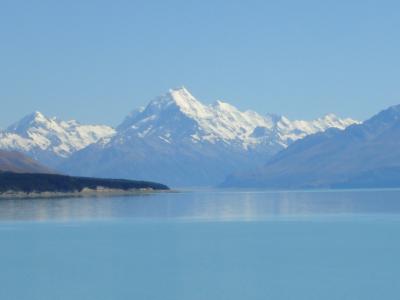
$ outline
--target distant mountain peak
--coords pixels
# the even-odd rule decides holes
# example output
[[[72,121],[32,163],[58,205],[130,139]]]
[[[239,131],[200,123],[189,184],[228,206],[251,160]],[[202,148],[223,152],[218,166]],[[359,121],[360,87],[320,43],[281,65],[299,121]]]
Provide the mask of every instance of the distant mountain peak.
[[[238,111],[238,109],[236,107],[225,101],[219,100],[218,100],[214,102],[213,107],[219,109],[219,110],[232,111]]]
[[[198,100],[184,87],[170,89],[167,93],[152,100],[144,110],[131,113],[117,129],[130,129],[130,135],[136,135],[142,138],[153,136],[162,140],[171,142],[171,134],[182,138],[189,134],[196,143],[200,141],[215,142],[219,141],[225,143],[235,141],[236,146],[240,145],[244,148],[261,143],[260,133],[265,132],[266,136],[264,140],[274,138],[279,139],[278,144],[286,146],[292,141],[303,137],[308,134],[319,132],[331,127],[344,128],[347,123],[332,114],[320,119],[312,121],[291,121],[284,116],[272,115],[263,116],[253,111],[241,111],[234,106],[225,101],[219,100],[209,105],[204,104]],[[272,137],[271,130],[276,132],[276,136]],[[255,134],[252,133],[258,128]],[[257,136],[257,141],[253,138]]]
[[[39,111],[34,111],[31,115],[35,117],[33,118],[37,118],[41,119],[45,118],[44,114]]]
[[[269,114],[263,115],[251,110],[243,111],[225,101],[220,100],[210,104],[203,103],[184,87],[179,87],[168,91],[152,100],[145,108],[131,112],[117,129],[117,133],[112,137],[102,139],[94,145],[86,148],[71,156],[64,165],[66,171],[81,175],[96,175],[157,180],[178,186],[183,184],[198,185],[218,184],[229,173],[240,168],[246,169],[263,163],[295,141],[311,134],[323,131],[331,127],[343,128],[345,126],[341,119],[332,116],[311,121],[292,121],[282,116]]]
[[[171,94],[176,93],[187,94],[191,95],[191,94],[186,87],[182,85],[182,86],[174,88],[169,89],[169,93]]]
[[[381,120],[392,121],[398,121],[396,120],[400,119],[400,105],[394,105],[396,106],[392,106],[380,112],[368,121],[372,121],[377,119]]]
[[[400,114],[400,104],[396,104],[398,105],[394,105],[388,108],[387,110],[392,110],[390,111],[396,112]]]
[[[379,112],[379,113],[364,122],[366,130],[377,133],[378,132],[383,132],[390,128],[394,126],[399,126],[400,124],[400,105],[396,105],[388,108]]]
[[[180,88],[170,89],[167,93],[157,97],[151,101],[150,102],[148,106],[164,107],[173,103],[178,104],[176,105],[183,104],[187,101],[197,101],[193,96],[186,88],[182,87]]]
[[[169,94],[170,94],[171,98],[181,110],[181,111],[190,115],[193,115],[201,117],[201,114],[207,114],[207,108],[199,101],[184,87],[181,88],[172,90],[171,90]]]
[[[73,153],[101,139],[115,134],[115,130],[109,126],[99,125],[82,125],[78,122],[74,120],[65,121],[57,119],[56,117],[50,118],[38,111],[35,111],[10,126],[4,131],[0,132],[0,149],[20,151],[36,159],[41,160],[42,155],[49,160],[56,160],[67,157]],[[46,161],[46,163],[51,164],[51,162]]]
[[[335,119],[335,120],[339,118],[335,115],[337,114],[332,113],[328,113],[324,115],[323,118],[324,119]]]
[[[312,121],[293,121],[283,116],[270,114],[263,115],[251,110],[243,111],[226,101],[219,100],[211,104],[202,103],[186,88],[182,86],[168,91],[164,94],[155,98],[143,108],[132,111],[116,129],[102,125],[83,125],[74,120],[65,121],[55,118],[50,118],[38,111],[25,117],[0,133],[0,149],[20,151],[52,167],[71,164],[63,170],[76,174],[117,176],[134,178],[165,179],[167,183],[172,177],[182,182],[196,177],[207,183],[216,183],[229,173],[237,168],[254,166],[255,163],[263,162],[295,141],[304,137],[333,127],[342,129],[357,122],[350,119],[341,119],[331,114]],[[99,169],[104,170],[105,174],[100,174]]]
[[[329,113],[317,120],[320,120],[327,123],[327,124],[332,125],[336,124],[338,126],[334,126],[332,127],[336,127],[340,129],[344,129],[350,125],[355,124],[359,124],[362,122],[349,118],[339,118],[336,114],[330,113]]]
[[[7,130],[8,131],[19,133],[25,132],[27,129],[36,124],[43,124],[51,121],[40,112],[39,111],[35,111],[35,112],[29,114],[25,116],[20,120],[8,127]]]
[[[329,115],[315,121],[314,126],[320,127],[324,124],[331,124],[336,120],[337,128],[345,130],[330,130],[316,135],[312,135],[293,143],[286,149],[280,152],[265,164],[250,171],[228,177],[224,185],[229,186],[277,188],[325,188],[329,187],[360,188],[369,188],[376,187],[383,188],[400,186],[400,106],[393,106],[377,114],[364,122],[358,122],[349,127],[350,119],[339,119],[335,116]],[[303,128],[307,128],[305,123]]]

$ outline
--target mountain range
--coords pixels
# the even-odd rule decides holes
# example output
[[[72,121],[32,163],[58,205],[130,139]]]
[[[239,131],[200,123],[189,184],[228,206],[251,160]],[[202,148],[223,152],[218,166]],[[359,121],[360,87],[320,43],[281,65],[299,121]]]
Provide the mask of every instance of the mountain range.
[[[253,111],[241,111],[223,100],[209,105],[201,103],[185,87],[177,89],[173,89],[149,102],[148,106],[131,111],[116,129],[105,125],[83,125],[74,120],[66,121],[48,117],[39,112],[31,114],[0,132],[0,149],[22,152],[43,164],[66,174],[81,176],[95,176],[159,181],[174,186],[210,186],[218,184],[224,180],[227,175],[239,171],[250,170],[259,166],[294,142],[307,136],[333,128],[340,130],[359,122],[352,119],[341,119],[331,113],[313,121],[291,120],[285,117],[274,114],[261,115]]]
[[[101,125],[83,125],[74,120],[67,121],[63,121],[56,118],[51,118],[44,116],[41,112],[36,112],[26,116],[19,121],[9,126],[6,130],[0,131],[0,149],[12,151],[19,151],[48,166],[55,168],[64,160],[74,153],[103,138],[109,137],[115,134],[115,130],[109,126]]]
[[[361,124],[354,124],[344,130],[330,129],[323,132],[308,136],[294,143],[289,147],[279,153],[262,166],[249,172],[242,172],[234,174],[228,177],[222,186],[229,187],[257,187],[286,189],[301,188],[359,188],[382,187],[400,187],[400,106],[393,106],[379,113]]]
[[[313,121],[291,121],[284,117],[272,114],[263,116],[253,111],[241,111],[226,102],[220,101],[207,105],[200,102],[185,87],[168,91],[169,92],[152,100],[146,107],[132,111],[116,129],[116,134],[108,139],[103,139],[71,155],[59,168],[66,173],[83,176],[108,176],[120,178],[135,178],[143,180],[153,180],[173,186],[213,186],[223,181],[227,175],[238,170],[246,170],[258,166],[296,140],[331,127],[342,129],[357,122],[351,119],[340,119],[331,114]]]

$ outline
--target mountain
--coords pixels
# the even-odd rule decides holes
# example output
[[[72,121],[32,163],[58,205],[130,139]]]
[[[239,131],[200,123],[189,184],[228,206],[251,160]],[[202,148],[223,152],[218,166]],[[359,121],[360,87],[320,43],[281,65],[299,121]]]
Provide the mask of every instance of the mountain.
[[[285,147],[292,142],[305,136],[334,127],[342,129],[357,121],[350,119],[340,119],[331,114],[311,122],[303,121],[289,121],[286,117],[270,114],[266,116],[262,116],[253,111],[242,112],[233,106],[223,101],[217,101],[211,105],[204,105],[191,95],[188,90],[183,87],[178,89],[171,90],[166,94],[155,99],[145,108],[141,108],[131,113],[117,129],[125,135],[127,130],[137,136],[155,138],[167,141],[175,141],[183,136],[187,137],[193,142],[209,142],[214,144],[221,142],[242,148],[255,148],[266,142],[273,142],[280,145],[280,147]],[[176,122],[177,118],[188,120],[190,129],[182,130],[181,126],[187,124]]]
[[[115,134],[115,130],[108,126],[100,125],[83,125],[73,120],[69,121],[63,121],[56,118],[48,118],[38,111],[25,117],[16,123],[10,126],[4,131],[0,132],[0,149],[18,151],[23,153],[35,159],[48,166],[55,167],[63,160],[75,152],[84,148],[89,145],[98,141],[103,138],[109,137]]]
[[[295,141],[308,135],[334,127],[341,129],[358,122],[350,119],[340,119],[331,114],[313,121],[291,121],[284,117],[272,114],[264,116],[252,111],[241,111],[226,102],[218,101],[210,105],[205,105],[199,101],[185,88],[173,89],[150,102],[146,107],[133,111],[117,128],[116,134],[110,138],[101,140],[71,155],[59,168],[63,171],[74,175],[131,178],[161,181],[173,186],[199,186],[214,185],[220,182],[230,173],[237,170],[245,170],[255,167]]]
[[[400,105],[391,107],[379,113],[363,123],[350,126],[344,130],[330,129],[324,132],[309,136],[294,143],[271,159],[266,165],[251,172],[245,172],[229,176],[222,186],[281,188],[319,188],[340,187],[353,188],[366,187],[400,187]]]
[[[13,151],[8,151],[0,150],[0,172],[4,172],[27,173],[54,173],[53,171],[43,166],[37,162],[30,158],[20,153]]]

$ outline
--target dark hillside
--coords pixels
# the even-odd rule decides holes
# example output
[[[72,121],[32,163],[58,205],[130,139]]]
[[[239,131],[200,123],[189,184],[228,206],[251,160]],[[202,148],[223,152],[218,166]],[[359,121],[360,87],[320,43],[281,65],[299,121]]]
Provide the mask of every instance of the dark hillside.
[[[168,190],[169,188],[162,184],[152,182],[117,179],[107,179],[83,177],[76,177],[52,174],[36,174],[22,173],[0,172],[0,194],[9,191],[30,193],[33,192],[58,192],[62,193],[81,192],[84,188],[92,189],[101,188],[121,190],[143,189],[162,190]]]

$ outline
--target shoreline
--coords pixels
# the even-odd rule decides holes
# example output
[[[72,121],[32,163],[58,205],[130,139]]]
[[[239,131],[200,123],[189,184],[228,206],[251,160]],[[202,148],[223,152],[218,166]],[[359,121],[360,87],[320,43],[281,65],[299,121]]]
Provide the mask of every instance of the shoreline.
[[[101,188],[95,189],[85,188],[81,191],[75,191],[67,192],[55,191],[33,192],[14,191],[12,190],[6,192],[0,193],[0,200],[5,199],[20,199],[27,198],[31,199],[36,198],[49,198],[72,197],[81,197],[116,196],[120,196],[137,195],[158,193],[173,192],[177,192],[172,190],[161,190],[150,188],[126,189],[128,190],[121,189],[117,189]]]

